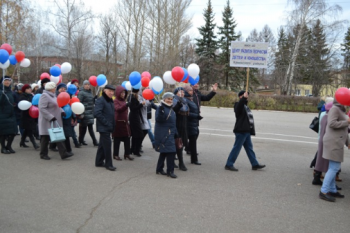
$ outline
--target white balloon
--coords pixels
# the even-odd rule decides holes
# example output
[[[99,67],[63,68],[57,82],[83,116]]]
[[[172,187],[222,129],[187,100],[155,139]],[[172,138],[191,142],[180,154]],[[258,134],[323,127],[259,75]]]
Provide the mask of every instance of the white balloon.
[[[108,80],[106,80],[106,81],[103,85],[99,86],[103,88],[108,84]]]
[[[37,83],[39,87],[40,89],[41,87],[41,81],[40,79]]]
[[[70,72],[72,68],[71,64],[67,62],[64,62],[61,66],[61,70],[62,74],[66,74]]]
[[[80,114],[84,113],[85,109],[84,105],[83,104],[79,102],[76,102],[72,104],[71,107],[72,111],[76,114],[80,115]]]
[[[18,104],[18,108],[23,111],[28,110],[32,105],[33,104],[28,101],[24,100],[20,101]]]
[[[24,59],[24,60],[20,62],[20,66],[25,68],[29,67],[31,63],[29,59],[27,58]]]
[[[189,65],[187,70],[188,70],[189,75],[193,78],[195,79],[199,74],[200,73],[200,69],[198,65],[194,63],[193,63]]]
[[[0,68],[3,69],[7,69],[9,67],[10,63],[10,62],[8,59],[3,65],[0,61]]]
[[[163,79],[165,83],[172,85],[176,84],[176,80],[174,80],[171,74],[171,71],[166,71],[163,76]]]
[[[50,80],[56,84],[60,81],[60,77],[58,76],[52,76],[51,74]]]
[[[152,84],[152,89],[153,89],[158,92],[159,92],[163,89],[164,85],[162,79],[159,77],[157,76],[153,78],[152,81],[153,81]]]
[[[133,90],[132,89],[132,87],[130,81],[127,81],[125,84],[126,89],[129,91]]]

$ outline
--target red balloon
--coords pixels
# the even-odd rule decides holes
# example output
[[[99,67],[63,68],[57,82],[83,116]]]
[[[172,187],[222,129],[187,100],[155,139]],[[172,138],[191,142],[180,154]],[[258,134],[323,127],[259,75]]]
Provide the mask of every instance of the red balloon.
[[[148,87],[149,85],[150,79],[147,77],[142,77],[141,81],[141,85],[144,87]]]
[[[59,78],[59,80],[57,84],[56,85],[60,84],[61,82],[62,84],[62,75],[60,75]]]
[[[19,51],[15,53],[15,57],[18,63],[19,62],[20,62],[24,60],[25,56],[24,52],[20,51]]]
[[[70,97],[68,93],[66,92],[61,92],[57,97],[57,102],[59,107],[62,107],[68,104],[69,104],[70,100]]]
[[[142,73],[141,75],[142,79],[144,77],[147,77],[150,81],[151,77],[151,74],[148,72],[146,71]]]
[[[187,77],[183,82],[184,83],[188,83],[189,79],[189,74]]]
[[[91,76],[89,79],[90,84],[95,87],[97,86],[97,77],[95,76]]]
[[[10,56],[12,52],[12,48],[11,45],[10,45],[6,43],[2,44],[4,45],[1,45],[0,49],[2,49],[6,50],[9,54]]]
[[[45,78],[46,78],[50,79],[50,75],[49,74],[45,72],[46,73],[42,73],[40,76],[40,80],[41,80]]]
[[[338,89],[335,93],[335,99],[342,105],[350,106],[350,90],[348,88],[342,87]]]
[[[58,64],[53,65],[56,66],[60,68],[62,67],[60,66],[62,65]]]
[[[154,99],[155,94],[154,93],[151,89],[145,89],[142,93],[143,97],[147,100],[151,100]]]
[[[69,105],[71,105],[76,102],[80,102],[80,100],[76,97],[72,97],[72,99],[70,101]]]
[[[79,90],[77,90],[75,94],[77,96],[79,94]]]
[[[178,66],[173,68],[171,73],[173,78],[174,78],[175,81],[180,82],[182,81],[180,80],[182,80],[184,76],[184,72],[182,68]]]
[[[39,114],[39,110],[38,107],[37,107],[33,105],[29,108],[29,115],[33,118],[38,118]]]

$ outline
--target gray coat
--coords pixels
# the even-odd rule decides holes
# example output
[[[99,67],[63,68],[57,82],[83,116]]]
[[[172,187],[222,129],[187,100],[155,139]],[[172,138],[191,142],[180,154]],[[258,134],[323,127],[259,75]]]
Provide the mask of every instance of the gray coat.
[[[62,115],[63,109],[60,108],[57,103],[57,99],[54,93],[44,90],[39,100],[39,106],[38,104],[39,111],[38,126],[40,135],[49,135],[48,130],[49,129],[51,128],[51,124],[50,120],[54,118],[54,116],[57,120],[58,124],[62,127],[63,127],[62,120]]]
[[[348,119],[349,117],[346,115],[344,106],[340,105],[335,99],[334,102],[333,107],[329,110],[327,122],[326,132],[323,139],[323,158],[326,159],[338,162],[343,162],[344,156],[344,145],[348,145],[348,124],[349,126]]]
[[[141,111],[142,118],[141,122],[141,126],[142,130],[149,130],[150,128],[147,117],[147,107],[151,105],[150,101],[147,100],[143,98],[142,94],[139,94],[138,99],[141,104],[144,100],[145,101],[145,105],[143,105],[143,106],[140,111]]]
[[[84,114],[84,118],[80,121],[85,125],[95,124],[94,123],[94,114],[93,116],[94,108],[94,97],[91,91],[92,90],[87,90],[84,89],[80,90],[77,97],[79,98],[80,102],[84,105],[85,109]]]

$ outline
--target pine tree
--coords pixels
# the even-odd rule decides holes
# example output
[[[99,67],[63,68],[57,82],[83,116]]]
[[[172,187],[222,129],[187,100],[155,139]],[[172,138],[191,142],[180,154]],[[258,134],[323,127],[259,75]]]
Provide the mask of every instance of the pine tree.
[[[343,68],[347,71],[345,75],[345,80],[347,84],[347,86],[350,86],[350,27],[349,27],[345,35],[344,42],[345,43],[341,44],[342,48],[342,56],[344,57],[344,61]]]
[[[214,14],[211,2],[211,0],[208,0],[208,4],[206,9],[205,9],[203,14],[205,22],[205,25],[199,28],[198,27],[201,37],[200,39],[196,39],[196,46],[197,44],[196,52],[199,57],[198,66],[199,64],[201,72],[200,74],[201,78],[206,84],[208,90],[211,82],[213,82],[212,78],[215,78],[216,72],[217,69],[215,65],[217,56],[216,57],[216,52],[218,48],[218,44],[216,40],[216,35],[215,37],[214,32],[216,25],[214,22]]]
[[[274,79],[274,82],[281,90],[284,79],[284,76],[287,70],[291,54],[290,53],[290,36],[289,34],[288,36],[283,27],[281,27],[278,32],[277,51],[276,49],[274,67],[275,67],[273,75]],[[275,88],[276,90],[276,85]]]

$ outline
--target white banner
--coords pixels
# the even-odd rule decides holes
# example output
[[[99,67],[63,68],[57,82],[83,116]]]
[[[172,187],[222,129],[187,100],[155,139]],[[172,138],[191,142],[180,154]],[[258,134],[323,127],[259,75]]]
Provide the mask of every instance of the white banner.
[[[259,42],[240,42],[232,41],[230,51],[231,49],[230,62],[230,66],[233,67],[239,67],[260,68],[267,68],[267,64],[268,52],[269,43]]]

